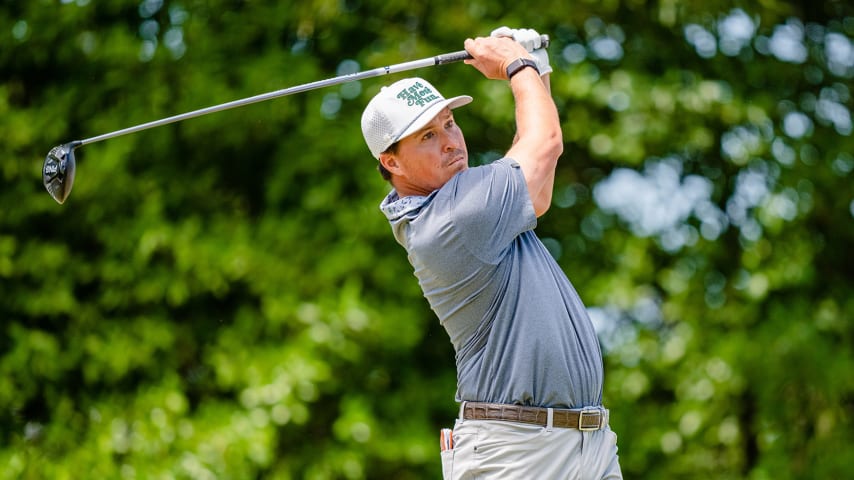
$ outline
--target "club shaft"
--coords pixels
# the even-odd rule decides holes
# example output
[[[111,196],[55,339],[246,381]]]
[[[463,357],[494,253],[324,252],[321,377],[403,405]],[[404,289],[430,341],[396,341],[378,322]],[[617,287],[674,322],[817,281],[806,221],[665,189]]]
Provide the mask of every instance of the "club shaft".
[[[204,108],[104,134],[75,142],[80,146],[144,130],[169,124],[204,115],[298,93],[354,81],[431,66],[439,65],[456,62],[472,58],[465,50],[431,57],[344,75],[295,86]]]

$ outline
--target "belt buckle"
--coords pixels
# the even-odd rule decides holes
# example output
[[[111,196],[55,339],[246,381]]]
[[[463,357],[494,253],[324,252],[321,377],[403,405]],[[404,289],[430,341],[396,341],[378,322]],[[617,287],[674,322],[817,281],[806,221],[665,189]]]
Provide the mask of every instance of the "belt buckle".
[[[581,431],[596,431],[602,428],[603,419],[603,415],[600,409],[587,409],[579,411],[578,430]],[[591,426],[585,423],[585,414],[588,418],[597,417],[595,426]]]

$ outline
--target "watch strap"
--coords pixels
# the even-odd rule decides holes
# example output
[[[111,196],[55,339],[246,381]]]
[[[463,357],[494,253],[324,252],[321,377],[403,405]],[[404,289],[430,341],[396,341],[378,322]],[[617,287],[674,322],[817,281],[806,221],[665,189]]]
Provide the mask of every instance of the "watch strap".
[[[527,58],[519,58],[508,65],[506,72],[508,80],[512,78],[515,74],[519,72],[525,68],[530,67],[534,69],[539,75],[539,70],[535,61],[531,59]]]

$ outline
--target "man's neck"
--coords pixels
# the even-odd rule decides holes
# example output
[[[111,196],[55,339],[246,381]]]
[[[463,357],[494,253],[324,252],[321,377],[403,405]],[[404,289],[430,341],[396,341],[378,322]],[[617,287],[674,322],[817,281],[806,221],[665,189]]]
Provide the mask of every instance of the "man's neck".
[[[434,190],[429,190],[422,187],[418,187],[404,182],[396,182],[392,181],[392,185],[395,189],[399,197],[402,198],[410,196],[426,196],[430,194]]]

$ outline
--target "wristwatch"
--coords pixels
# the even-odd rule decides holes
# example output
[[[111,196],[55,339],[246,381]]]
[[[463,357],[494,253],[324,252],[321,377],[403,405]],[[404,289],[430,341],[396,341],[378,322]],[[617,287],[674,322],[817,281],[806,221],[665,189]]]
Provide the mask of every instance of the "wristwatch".
[[[512,78],[515,74],[527,67],[532,67],[539,75],[539,70],[535,61],[531,59],[525,58],[519,58],[508,65],[506,72],[508,80]]]

